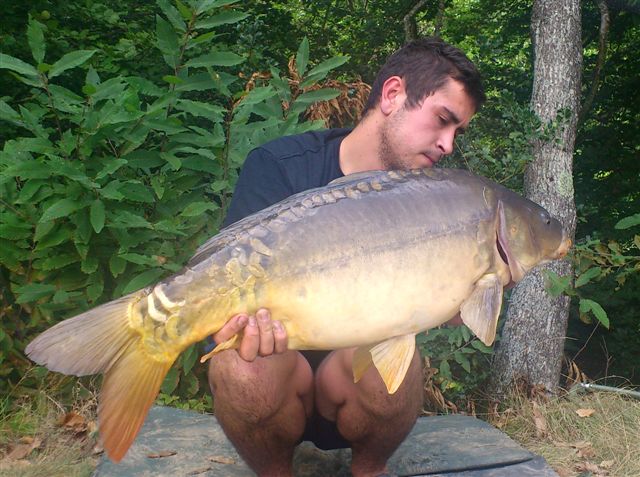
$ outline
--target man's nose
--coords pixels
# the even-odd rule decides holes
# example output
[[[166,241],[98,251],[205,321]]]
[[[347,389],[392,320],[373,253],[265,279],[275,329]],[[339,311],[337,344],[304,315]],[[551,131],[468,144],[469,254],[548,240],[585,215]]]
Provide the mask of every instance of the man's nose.
[[[455,130],[447,130],[442,132],[438,139],[437,145],[438,149],[442,152],[442,155],[450,155],[453,151],[453,147],[455,136]]]

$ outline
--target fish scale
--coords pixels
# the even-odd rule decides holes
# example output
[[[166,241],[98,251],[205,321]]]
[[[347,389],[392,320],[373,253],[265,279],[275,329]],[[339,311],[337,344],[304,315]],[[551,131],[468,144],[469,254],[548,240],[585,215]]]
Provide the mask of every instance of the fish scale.
[[[414,353],[416,333],[442,324],[459,313],[465,324],[487,345],[493,342],[504,286],[521,279],[533,266],[564,256],[571,244],[560,224],[541,207],[495,183],[465,171],[446,169],[428,169],[409,171],[378,171],[348,175],[326,186],[295,195],[226,228],[202,245],[182,271],[153,285],[59,323],[32,341],[25,350],[30,358],[54,371],[79,375],[105,373],[99,407],[100,434],[109,457],[117,462],[123,457],[135,437],[171,365],[183,350],[219,330],[235,312],[255,313],[258,307],[267,307],[286,329],[290,349],[333,349],[356,347],[353,368],[355,382],[371,364],[378,370],[390,394],[398,390]],[[238,336],[218,345],[210,355],[239,345]]]

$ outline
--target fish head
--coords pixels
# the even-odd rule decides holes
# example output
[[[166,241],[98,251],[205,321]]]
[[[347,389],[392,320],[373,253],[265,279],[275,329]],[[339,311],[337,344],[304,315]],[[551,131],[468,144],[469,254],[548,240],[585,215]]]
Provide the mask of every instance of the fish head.
[[[571,240],[559,221],[550,215],[547,210],[533,202],[514,194],[499,199],[498,206],[497,244],[502,257],[508,265],[512,282],[519,282],[529,270],[541,264],[564,257],[572,245]]]

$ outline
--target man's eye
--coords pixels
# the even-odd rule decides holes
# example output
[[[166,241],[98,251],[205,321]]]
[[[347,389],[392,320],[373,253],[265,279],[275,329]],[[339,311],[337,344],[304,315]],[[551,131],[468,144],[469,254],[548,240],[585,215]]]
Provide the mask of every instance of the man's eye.
[[[448,119],[444,117],[440,116],[439,115],[439,120],[441,124],[446,125],[448,123]]]

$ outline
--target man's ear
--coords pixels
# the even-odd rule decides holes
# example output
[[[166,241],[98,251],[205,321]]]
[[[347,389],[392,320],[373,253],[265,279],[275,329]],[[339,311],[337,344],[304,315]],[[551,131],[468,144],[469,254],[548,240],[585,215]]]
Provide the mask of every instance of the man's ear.
[[[406,96],[404,80],[398,76],[392,76],[384,82],[382,87],[381,96],[379,105],[382,113],[385,115],[389,115],[394,111],[399,109],[404,103]]]

